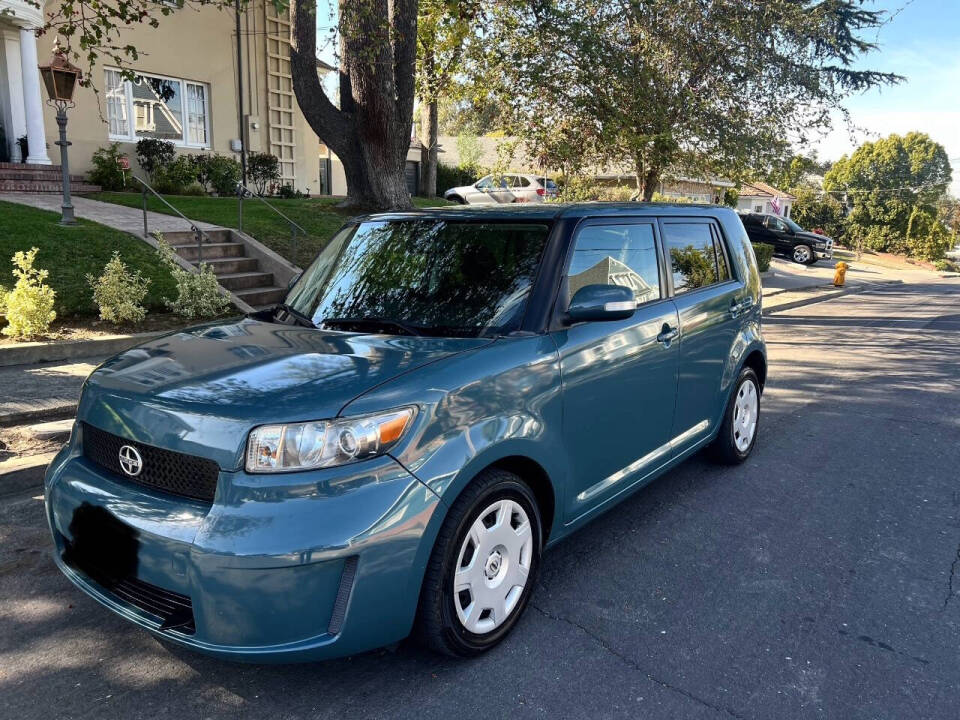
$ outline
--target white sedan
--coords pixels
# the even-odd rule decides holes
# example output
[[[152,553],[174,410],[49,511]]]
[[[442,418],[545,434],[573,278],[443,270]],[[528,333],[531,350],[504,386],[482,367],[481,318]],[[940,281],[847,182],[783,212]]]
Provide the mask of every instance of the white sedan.
[[[557,195],[557,186],[554,181],[546,177],[529,174],[509,174],[495,175],[491,174],[484,177],[473,184],[449,189],[444,194],[445,199],[463,204],[490,204],[536,202],[542,202]]]

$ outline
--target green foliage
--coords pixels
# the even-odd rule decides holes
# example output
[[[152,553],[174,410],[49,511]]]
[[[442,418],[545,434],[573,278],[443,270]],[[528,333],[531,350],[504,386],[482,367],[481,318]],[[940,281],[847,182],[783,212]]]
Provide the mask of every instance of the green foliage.
[[[55,293],[45,282],[50,274],[47,270],[33,268],[39,248],[34,247],[27,251],[17,251],[11,260],[14,266],[13,275],[16,279],[16,283],[6,299],[7,326],[3,328],[2,333],[17,339],[23,339],[45,334],[56,317],[54,309]]]
[[[671,248],[670,253],[673,272],[682,274],[685,278],[687,289],[704,287],[717,281],[715,261],[713,256],[692,245],[682,248]]]
[[[917,205],[913,209],[908,224],[906,239],[907,254],[920,259],[933,261],[942,259],[955,243],[955,239],[947,230],[938,217],[935,207]]]
[[[764,243],[751,243],[758,263],[758,268],[760,272],[765,272],[769,270],[774,251],[774,246]]]
[[[7,307],[7,301],[9,292],[4,286],[0,285],[0,315],[5,315]]]
[[[830,194],[820,192],[808,186],[793,187],[790,191],[796,198],[791,208],[791,219],[807,230],[822,229],[826,235],[838,241],[844,241],[846,233],[846,221],[842,204],[837,198]]]
[[[129,234],[82,219],[74,226],[66,227],[59,224],[60,214],[21,205],[0,201],[0,259],[11,257],[15,252],[28,250],[34,246],[39,248],[35,263],[49,271],[49,283],[56,291],[54,310],[59,317],[95,315],[96,311],[86,278],[88,274],[99,274],[117,249],[130,268],[139,271],[152,281],[144,304],[151,309],[164,310],[163,296],[170,294],[175,286],[165,267],[156,262],[156,253],[149,245]],[[131,207],[138,207],[142,201],[138,193],[105,193],[101,195],[123,197]],[[7,270],[0,271],[0,283],[6,284]],[[1,270],[6,262],[0,262]]]
[[[198,319],[217,316],[225,313],[230,306],[230,301],[220,291],[216,276],[211,268],[205,263],[201,263],[196,272],[191,272],[181,267],[174,257],[174,252],[161,235],[157,234],[158,254],[162,263],[168,268],[175,282],[177,295],[175,299],[166,301],[167,307],[176,314],[187,319]]]
[[[93,291],[93,297],[101,319],[115,324],[141,322],[146,315],[146,310],[142,303],[147,295],[150,281],[138,271],[131,272],[121,258],[119,251],[115,251],[98,278],[88,273],[87,280]]]
[[[143,138],[136,143],[136,154],[139,165],[149,176],[154,183],[157,179],[156,174],[173,162],[176,154],[175,147],[172,142],[151,138]]]
[[[654,202],[676,203],[683,204],[692,204],[693,201],[687,197],[675,197],[664,195],[658,192],[654,192],[651,200]]]
[[[226,156],[217,155],[209,156],[207,168],[209,182],[215,192],[220,196],[226,196],[235,195],[237,191],[237,183],[241,181],[242,171],[240,163],[234,159]]]
[[[170,162],[155,169],[151,177],[155,189],[162,194],[182,194],[186,188],[196,182],[196,169],[188,156],[179,156]]]
[[[841,158],[825,175],[824,188],[839,193],[845,193],[853,207],[847,219],[848,237],[855,246],[896,253],[918,253],[917,257],[929,257],[937,252],[944,240],[927,218],[944,196],[952,178],[952,171],[945,149],[924,133],[912,132],[902,136],[895,134],[875,142],[865,143],[850,156]],[[917,221],[923,225],[908,238],[911,219],[917,217],[918,212],[925,216]]]
[[[295,188],[290,184],[283,184],[278,190],[278,197],[285,199],[299,199],[303,198],[303,193]]]
[[[456,138],[457,153],[459,159],[458,166],[461,170],[473,172],[480,168],[480,161],[482,157],[482,148],[478,136],[471,133],[459,133]]]
[[[487,173],[481,168],[470,168],[456,167],[442,163],[438,163],[437,174],[437,190],[441,194],[447,190],[456,187],[472,184]]]
[[[94,167],[88,174],[90,182],[100,186],[104,191],[115,191],[125,189],[125,176],[119,165],[120,158],[125,156],[124,152],[120,151],[120,143],[111,143],[108,147],[99,149],[92,155],[92,163]]]
[[[247,167],[248,177],[252,182],[257,194],[261,196],[268,195],[272,185],[280,180],[280,170],[279,159],[274,155],[269,153],[253,152],[247,156]]]

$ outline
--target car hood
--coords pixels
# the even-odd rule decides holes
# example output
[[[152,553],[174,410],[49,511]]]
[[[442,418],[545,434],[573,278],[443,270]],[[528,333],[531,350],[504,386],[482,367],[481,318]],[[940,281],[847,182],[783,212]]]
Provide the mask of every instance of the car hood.
[[[113,357],[100,366],[86,381],[77,418],[113,433],[154,446],[211,457],[225,469],[237,468],[249,429],[262,424],[335,417],[347,403],[375,387],[416,368],[489,343],[493,340],[372,335],[329,331],[244,319],[197,327],[160,337]]]
[[[830,239],[829,237],[815,233],[807,231],[803,231],[795,234],[796,238],[814,242],[824,242]]]

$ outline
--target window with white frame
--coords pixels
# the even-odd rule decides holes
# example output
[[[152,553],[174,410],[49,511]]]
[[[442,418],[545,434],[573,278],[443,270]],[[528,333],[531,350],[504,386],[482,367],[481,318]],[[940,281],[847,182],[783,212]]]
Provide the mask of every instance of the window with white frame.
[[[201,147],[209,147],[209,90],[207,85],[182,79],[139,73],[133,81],[125,80],[117,69],[106,69],[105,88],[110,139],[135,141],[145,137],[171,141],[178,145]]]

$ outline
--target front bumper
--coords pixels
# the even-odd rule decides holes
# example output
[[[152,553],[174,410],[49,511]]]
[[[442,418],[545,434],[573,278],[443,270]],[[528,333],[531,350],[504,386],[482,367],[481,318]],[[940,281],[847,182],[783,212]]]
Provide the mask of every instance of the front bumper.
[[[284,662],[323,659],[367,650],[403,639],[411,629],[424,570],[441,516],[437,496],[390,457],[320,471],[267,476],[221,471],[216,500],[210,505],[137,486],[96,466],[81,455],[78,432],[49,468],[45,482],[46,511],[54,540],[56,562],[70,580],[109,609],[168,640],[220,657],[257,662]],[[166,597],[183,598],[192,613],[192,622],[174,622],[156,609]],[[92,570],[89,557],[98,555],[109,562],[126,557],[107,575]],[[98,545],[87,540],[107,527],[120,531]],[[115,581],[124,572],[130,580]]]

